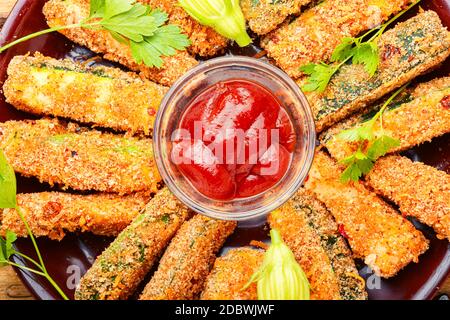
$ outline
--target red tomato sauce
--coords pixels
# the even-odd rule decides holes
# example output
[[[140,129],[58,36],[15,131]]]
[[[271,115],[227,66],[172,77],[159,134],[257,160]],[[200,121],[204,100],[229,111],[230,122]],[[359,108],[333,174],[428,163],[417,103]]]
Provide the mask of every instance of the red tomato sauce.
[[[296,137],[291,119],[277,98],[269,91],[260,85],[244,80],[237,79],[218,83],[208,88],[197,96],[185,110],[178,127],[183,133],[183,139],[175,139],[172,152],[178,156],[176,164],[181,172],[200,193],[207,197],[217,200],[229,200],[254,196],[268,190],[280,181],[288,170],[296,143]]]

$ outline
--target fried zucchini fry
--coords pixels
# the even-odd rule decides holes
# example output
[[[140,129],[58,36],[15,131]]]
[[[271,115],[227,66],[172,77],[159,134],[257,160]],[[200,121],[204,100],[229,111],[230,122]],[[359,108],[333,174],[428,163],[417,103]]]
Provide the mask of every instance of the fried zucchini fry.
[[[309,178],[305,185],[306,189],[312,191],[318,199],[324,203],[327,208],[333,215],[339,226],[340,231],[348,237],[348,241],[355,257],[360,258],[378,275],[388,278],[393,276],[410,262],[418,262],[419,256],[428,249],[428,240],[405,218],[390,206],[365,187],[361,182],[351,182],[347,184],[340,183],[340,176],[343,171],[336,162],[324,153],[320,151],[316,153],[313,165],[309,174]]]
[[[259,35],[264,35],[272,31],[286,19],[290,15],[299,14],[302,6],[309,4],[313,0],[283,0],[279,1],[269,0],[241,0],[240,3],[242,10],[249,26],[252,31]]]
[[[380,65],[375,75],[371,77],[367,73],[362,65],[355,64],[343,66],[333,78],[331,82],[323,93],[308,93],[307,97],[315,118],[317,131],[320,132],[351,114],[361,110],[388,93],[443,62],[450,54],[450,34],[442,24],[437,14],[433,11],[426,11],[398,25],[381,36],[377,44],[380,52]],[[302,80],[298,82],[301,86],[306,80]]]
[[[206,57],[213,56],[220,53],[225,49],[228,44],[228,40],[209,27],[204,26],[199,23],[188,15],[186,11],[178,4],[178,0],[138,0],[138,1],[149,5],[153,8],[159,8],[164,11],[169,15],[169,23],[180,26],[184,32],[190,38],[191,44],[188,49],[191,54]]]
[[[78,195],[60,192],[41,192],[43,193],[17,194],[18,205],[35,237],[47,237],[54,240],[62,240],[67,232],[90,232],[97,235],[110,236],[117,236],[138,215],[148,202],[150,198],[149,194],[139,193],[126,196],[121,196],[110,194]],[[15,232],[20,237],[28,237],[26,228],[15,209],[4,209],[1,215],[1,222],[0,233],[3,234],[8,230]]]
[[[309,192],[301,188],[298,193],[286,204],[269,215],[269,222],[271,227],[280,231],[283,239],[293,252],[297,260],[307,275],[311,288],[311,299],[318,300],[351,300],[355,299],[362,300],[367,299],[364,280],[359,276],[350,252],[345,241],[338,231],[338,227],[332,216],[322,203]]]
[[[155,273],[150,281],[146,286],[140,297],[141,300],[184,300],[197,298],[203,289],[205,281],[213,264],[216,257],[215,255],[222,246],[227,238],[234,230],[236,226],[236,222],[230,221],[224,221],[211,219],[201,215],[197,215],[183,225],[171,242],[161,259],[158,269]]]
[[[269,56],[275,60],[276,64],[292,77],[297,78],[303,74],[298,68],[311,62],[327,61],[335,48],[344,37],[353,37],[380,24],[412,2],[412,0],[394,0],[390,1],[380,0],[355,0],[351,1],[333,0],[326,0],[306,11],[291,23],[284,25],[267,36],[262,41],[261,45],[267,51]]]
[[[450,101],[450,77],[444,77],[420,85],[406,93],[399,100],[394,102],[383,114],[383,133],[400,140],[400,146],[389,151],[391,153],[405,150],[450,132],[450,111],[449,107]],[[339,135],[343,130],[358,126],[372,117],[379,110],[380,106],[379,104],[367,113],[355,116],[341,123],[337,124],[325,132],[320,139],[322,143],[336,160],[341,160],[354,153],[358,147],[358,143],[344,140]],[[374,128],[374,134],[378,136],[381,132],[381,127],[379,121]]]
[[[143,77],[164,85],[169,86],[172,84],[188,70],[198,63],[194,58],[184,51],[179,51],[176,55],[172,56],[163,57],[164,63],[162,68],[150,67],[136,63],[132,56],[131,51],[128,45],[121,43],[114,39],[108,31],[102,30],[95,30],[83,28],[70,29],[62,30],[61,33],[74,42],[84,46],[97,53],[103,54],[105,59],[120,63],[134,71],[139,72]],[[89,0],[50,0],[45,5],[43,11],[48,24],[51,27],[78,23],[89,16]]]
[[[368,183],[376,192],[389,199],[398,205],[403,215],[415,217],[423,223],[432,227],[436,232],[438,238],[442,239],[446,238],[450,240],[450,176],[444,172],[418,162],[413,162],[409,159],[401,156],[387,156],[378,160],[371,172],[367,175],[366,179]]]
[[[0,124],[0,147],[15,171],[25,176],[32,176],[51,185],[59,184],[66,188],[71,188],[77,190],[92,190],[125,194],[141,191],[157,191],[157,185],[161,180],[153,158],[152,143],[151,139],[140,139],[86,130],[74,124],[65,125],[57,120],[41,119],[43,120],[10,121]]]
[[[82,278],[75,292],[75,300],[110,300],[127,299],[136,289],[139,284],[150,270],[170,240],[185,220],[190,216],[191,212],[172,195],[168,189],[164,187],[146,206],[144,213],[135,218],[132,224],[128,226],[96,260],[94,264]]]
[[[201,295],[201,300],[258,300],[256,283],[252,283],[244,290],[243,290],[253,274],[259,269],[264,259],[264,251],[247,247],[243,247],[229,250],[224,256],[216,258],[214,266],[207,278],[204,290]]]
[[[20,110],[40,115],[49,115],[67,118],[94,125],[134,133],[151,134],[156,113],[163,97],[168,89],[162,86],[141,78],[134,74],[125,72],[115,68],[97,67],[89,67],[77,64],[69,60],[57,60],[37,54],[33,57],[29,56],[17,56],[13,58],[8,67],[8,78],[5,83],[3,89],[7,102],[13,105]]]

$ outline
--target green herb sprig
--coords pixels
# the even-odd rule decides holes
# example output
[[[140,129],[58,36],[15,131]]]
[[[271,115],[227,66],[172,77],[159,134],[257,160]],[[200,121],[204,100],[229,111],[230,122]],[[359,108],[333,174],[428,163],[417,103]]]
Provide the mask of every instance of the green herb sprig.
[[[418,0],[402,11],[385,23],[375,28],[370,30],[361,36],[356,38],[352,37],[346,37],[342,39],[340,44],[334,50],[331,57],[331,63],[327,64],[323,62],[317,63],[311,63],[300,67],[300,70],[308,76],[306,84],[302,86],[302,90],[306,92],[312,92],[316,91],[320,93],[324,92],[334,75],[340,70],[342,66],[350,62],[353,64],[360,64],[364,66],[365,70],[371,77],[374,76],[380,63],[380,56],[379,49],[377,44],[379,39],[389,26],[422,0]]]
[[[138,63],[143,63],[150,67],[161,67],[163,63],[161,56],[171,56],[175,54],[177,50],[183,50],[190,45],[190,41],[186,35],[182,33],[180,27],[173,25],[164,25],[168,19],[168,15],[164,12],[160,10],[152,10],[149,6],[135,2],[135,0],[90,0],[90,16],[79,23],[75,24],[54,27],[31,34],[10,43],[0,48],[0,53],[18,44],[38,36],[67,29],[80,28],[99,30],[106,30],[118,41],[130,46],[133,58]]]
[[[360,142],[357,151],[351,155],[339,161],[339,162],[347,167],[341,175],[341,180],[344,184],[350,181],[358,181],[364,175],[369,173],[377,159],[387,154],[390,150],[399,146],[400,141],[389,136],[384,133],[383,122],[383,114],[389,105],[408,85],[408,83],[395,92],[383,105],[377,113],[372,118],[361,125],[351,129],[345,130],[338,134],[336,138],[351,142]],[[375,135],[374,131],[377,121],[380,122],[380,131]],[[369,145],[365,152],[363,149],[365,145]]]
[[[0,149],[0,209],[5,209],[9,208],[15,210],[24,224],[36,252],[38,259],[38,261],[14,249],[13,243],[17,240],[17,235],[13,232],[9,230],[6,231],[5,237],[0,237],[0,267],[8,265],[16,267],[28,272],[34,273],[43,277],[53,286],[63,299],[68,300],[68,298],[65,294],[52,278],[49,274],[45,266],[42,256],[38,247],[34,236],[20,208],[17,203],[16,196],[16,179],[14,171],[8,162],[3,152]],[[11,259],[12,256],[17,256],[31,263],[36,268],[32,268],[13,262]]]

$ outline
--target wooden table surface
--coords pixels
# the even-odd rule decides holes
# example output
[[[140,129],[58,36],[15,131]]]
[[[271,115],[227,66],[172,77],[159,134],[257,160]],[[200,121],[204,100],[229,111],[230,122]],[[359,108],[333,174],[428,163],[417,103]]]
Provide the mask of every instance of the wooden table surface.
[[[8,267],[0,268],[0,300],[23,299],[32,299],[32,297],[16,275],[12,268]],[[0,0],[0,29],[13,6],[16,0]],[[450,276],[441,289],[440,292],[450,294]]]

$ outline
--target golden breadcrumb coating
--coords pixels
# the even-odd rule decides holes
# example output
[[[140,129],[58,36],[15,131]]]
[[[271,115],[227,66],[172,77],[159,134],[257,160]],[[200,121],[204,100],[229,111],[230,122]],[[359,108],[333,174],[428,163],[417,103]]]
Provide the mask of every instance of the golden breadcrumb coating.
[[[359,276],[350,252],[345,241],[338,231],[338,227],[332,216],[322,203],[315,198],[312,193],[301,188],[292,199],[279,209],[269,215],[269,221],[271,228],[276,229],[281,233],[283,239],[293,252],[297,260],[307,275],[311,288],[311,300],[350,300],[357,299],[362,300],[367,299],[364,280]]]
[[[381,130],[381,124],[378,120],[373,130],[375,135],[380,135],[382,131],[387,135],[400,141],[400,146],[389,150],[390,153],[406,150],[444,134],[450,131],[450,77],[444,77],[420,85],[408,93],[384,112],[383,117],[383,130]],[[371,118],[375,112],[379,110],[380,106],[375,106],[369,113],[355,116],[343,122],[337,124],[324,133],[321,138],[321,142],[335,159],[340,160],[347,157],[355,152],[358,147],[358,143],[347,141],[341,138],[338,134],[344,130],[361,125],[361,123]]]
[[[40,193],[17,194],[18,205],[34,236],[39,237],[47,237],[54,240],[62,240],[68,232],[90,232],[97,235],[110,236],[117,236],[138,215],[148,202],[150,198],[150,194],[140,193],[133,194],[126,196],[121,196],[110,194],[78,195],[60,192],[44,192]],[[27,237],[28,234],[24,224],[15,209],[4,209],[1,215],[1,222],[0,233],[5,234],[6,230],[13,231],[19,237]]]
[[[428,249],[428,241],[420,231],[416,230],[412,224],[389,205],[370,191],[361,182],[350,182],[345,184],[340,181],[340,177],[343,171],[341,167],[331,158],[321,151],[316,154],[305,188],[313,192],[318,199],[322,202],[333,215],[339,226],[341,233],[345,235],[356,258],[362,258],[367,265],[378,275],[387,278],[391,277],[411,262],[418,262],[419,256]]]
[[[382,35],[377,43],[380,57],[380,64],[376,73],[371,77],[360,64],[354,64],[343,66],[336,74],[323,93],[313,92],[306,94],[316,121],[316,130],[320,132],[339,121],[358,111],[362,110],[381,97],[443,62],[450,54],[450,34],[442,24],[435,11],[426,11],[398,25]],[[301,85],[307,80],[303,79],[297,82]]]
[[[125,194],[141,191],[156,191],[161,178],[154,162],[151,139],[140,139],[96,131],[90,131],[82,128],[75,124],[66,125],[56,120],[43,119],[39,120],[11,121],[0,124],[0,147],[14,170],[22,175],[36,177],[42,182],[61,185],[65,188],[71,188],[77,190],[92,190]]]
[[[376,163],[373,169],[366,177],[367,183],[378,193],[392,201],[398,205],[403,215],[415,217],[423,223],[432,227],[436,232],[438,238],[450,240],[450,176],[444,172],[418,162],[413,162],[409,159],[401,156],[394,156],[381,157]]]
[[[312,62],[327,61],[335,48],[344,37],[353,37],[380,24],[385,21],[392,15],[400,11],[413,1],[411,0],[393,0],[389,1],[381,0],[325,0],[302,14],[292,22],[284,25],[262,39],[261,45],[267,51],[269,56],[275,60],[276,64],[292,77],[299,78],[303,74],[298,68]]]
[[[277,229],[281,234],[283,239],[293,252],[297,261],[305,272],[310,284],[311,296],[311,300],[340,300],[339,287],[337,279],[333,271],[329,258],[321,245],[320,237],[318,237],[316,231],[309,227],[307,219],[297,213],[292,204],[289,202],[270,214],[269,218],[269,222],[272,229]]]
[[[179,51],[173,56],[169,56],[163,57],[164,63],[161,68],[149,67],[143,64],[137,64],[132,56],[131,50],[128,45],[121,43],[114,39],[108,31],[104,30],[94,30],[83,28],[75,28],[59,31],[72,41],[81,45],[85,46],[96,53],[103,54],[104,58],[113,61],[120,63],[134,71],[140,72],[142,76],[163,85],[170,86],[180,77],[191,68],[197,65],[197,61],[185,51]],[[78,23],[89,16],[89,0],[50,0],[44,5],[43,12],[48,24],[51,27]]]
[[[145,209],[144,213],[140,214],[112,243],[96,260],[93,265],[82,278],[75,292],[75,300],[113,300],[126,299],[133,293],[160,256],[171,239],[182,224],[191,214],[190,210],[178,201],[165,187],[149,202]]]
[[[42,56],[39,52],[34,56],[15,56],[11,61],[8,68],[8,78],[3,87],[6,101],[20,110],[40,115],[49,115],[67,118],[94,125],[132,133],[139,133],[150,134],[156,114],[163,97],[168,89],[162,86],[141,78],[132,73],[128,73],[116,68],[98,67],[89,67],[66,60],[58,60]]]
[[[245,18],[251,30],[259,35],[264,35],[274,30],[290,15],[299,14],[302,6],[309,4],[312,0],[241,0],[240,3]]]
[[[247,288],[243,290],[254,273],[258,271],[264,259],[264,251],[247,247],[242,247],[229,250],[225,255],[217,258],[211,271],[207,278],[204,290],[201,295],[201,300],[257,300],[257,286],[255,282],[251,283]]]
[[[232,221],[214,220],[201,215],[196,215],[190,220],[184,223],[167,248],[160,262],[157,270],[148,284],[147,284],[140,297],[141,300],[186,300],[198,298],[204,286],[205,281],[215,260],[217,251],[221,248],[228,236],[232,234],[236,227],[236,222]]]
[[[199,55],[203,57],[208,57],[216,55],[222,52],[227,46],[229,41],[211,28],[202,25],[194,19],[190,17],[188,13],[178,4],[178,0],[140,0],[138,1],[149,5],[153,8],[159,8],[164,11],[169,15],[168,23],[177,25],[181,27],[185,34],[187,34],[191,42],[191,44],[188,49],[193,55]]]

